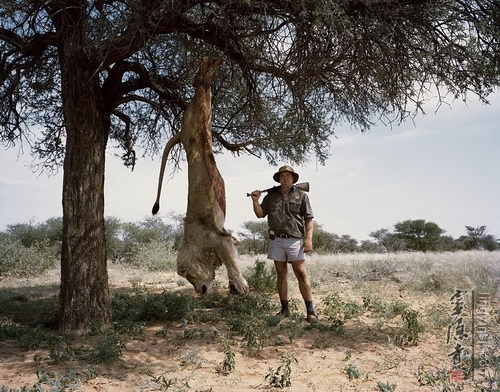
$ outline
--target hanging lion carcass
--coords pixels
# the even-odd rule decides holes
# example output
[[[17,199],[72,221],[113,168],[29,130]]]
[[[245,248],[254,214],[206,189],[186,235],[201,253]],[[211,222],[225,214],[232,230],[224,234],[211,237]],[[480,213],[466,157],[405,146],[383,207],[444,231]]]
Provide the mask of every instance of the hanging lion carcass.
[[[216,269],[224,264],[227,270],[230,289],[239,293],[248,293],[248,286],[239,269],[236,241],[224,228],[226,209],[225,188],[223,179],[217,168],[212,147],[212,131],[211,126],[212,114],[211,101],[212,97],[211,88],[213,73],[223,64],[221,59],[213,61],[206,56],[201,62],[193,83],[195,87],[195,94],[187,108],[182,120],[181,130],[170,139],[164,149],[160,171],[156,201],[153,208],[153,215],[158,212],[163,179],[169,153],[174,145],[181,143],[186,152],[188,167],[188,199],[186,216],[184,222],[184,236],[177,255],[177,273],[188,280],[198,293],[204,294],[210,292]]]

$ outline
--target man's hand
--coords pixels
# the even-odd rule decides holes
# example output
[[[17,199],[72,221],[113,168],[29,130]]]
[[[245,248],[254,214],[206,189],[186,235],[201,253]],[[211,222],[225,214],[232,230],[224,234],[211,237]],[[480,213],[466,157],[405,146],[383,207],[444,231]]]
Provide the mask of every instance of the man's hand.
[[[305,238],[303,244],[303,249],[304,253],[307,253],[312,252],[313,248],[312,241],[312,239]]]
[[[304,243],[303,247],[304,253],[307,253],[312,252],[313,248],[312,242],[313,232],[314,227],[313,220],[311,217],[310,219],[306,219],[305,223],[306,235],[304,239]]]
[[[260,190],[256,190],[251,193],[251,197],[253,201],[258,201],[261,195],[261,191]]]
[[[264,217],[264,213],[259,203],[259,199],[261,195],[261,191],[260,190],[256,190],[251,193],[251,196],[253,207],[254,212],[257,218],[261,218]]]

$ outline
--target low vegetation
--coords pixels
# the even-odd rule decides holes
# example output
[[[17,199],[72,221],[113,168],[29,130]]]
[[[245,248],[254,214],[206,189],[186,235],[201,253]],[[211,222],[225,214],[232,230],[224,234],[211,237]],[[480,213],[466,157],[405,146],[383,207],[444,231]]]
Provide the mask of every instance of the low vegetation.
[[[36,258],[25,258],[22,263],[4,266],[0,288],[0,349],[21,350],[33,358],[35,382],[20,386],[0,385],[1,392],[74,390],[106,372],[105,368],[127,362],[134,347],[155,340],[180,370],[165,372],[144,368],[136,375],[146,380],[137,390],[203,391],[210,390],[191,387],[187,374],[195,369],[199,372],[205,365],[204,352],[215,351],[216,358],[212,373],[229,378],[245,368],[244,363],[272,355],[267,368],[262,368],[261,381],[274,388],[291,388],[308,359],[297,348],[302,346],[331,353],[340,344],[351,347],[337,363],[339,376],[353,383],[368,383],[382,391],[406,390],[398,381],[381,378],[388,374],[368,365],[359,354],[353,355],[359,338],[378,341],[384,337],[391,356],[384,360],[381,370],[401,367],[409,350],[417,350],[434,339],[445,340],[452,324],[451,297],[457,289],[489,294],[491,301],[488,316],[488,349],[473,357],[471,349],[471,317],[464,313],[464,326],[470,337],[464,341],[459,371],[464,377],[463,383],[452,383],[450,379],[454,366],[444,351],[438,367],[423,360],[414,374],[414,383],[441,391],[457,391],[466,386],[475,391],[498,391],[500,375],[500,309],[498,305],[500,282],[500,253],[478,251],[474,252],[314,255],[308,263],[321,321],[317,324],[305,323],[300,295],[294,296],[290,304],[291,314],[286,320],[275,316],[279,302],[276,297],[274,267],[262,257],[240,257],[252,292],[245,296],[228,296],[223,271],[217,276],[214,293],[201,297],[196,296],[185,282],[172,273],[173,265],[169,258],[155,267],[110,263],[110,274],[112,293],[113,326],[96,325],[90,337],[78,338],[57,335],[57,268],[48,269],[44,276],[37,277]],[[484,371],[479,384],[477,369],[474,381],[470,369],[479,367],[479,360]],[[64,371],[70,368],[87,370]],[[467,295],[468,309],[472,306]]]
[[[347,234],[339,235],[325,231],[319,223],[315,222],[313,244],[316,253],[321,255],[362,253],[379,254],[392,254],[407,251],[423,253],[481,250],[493,251],[500,250],[500,243],[498,238],[488,233],[487,226],[465,226],[465,234],[455,239],[449,236],[437,224],[423,220],[408,220],[395,224],[392,230],[385,228],[370,233],[371,241],[358,241]],[[175,266],[176,253],[182,239],[183,231],[183,218],[180,214],[169,213],[164,219],[159,216],[151,217],[135,223],[123,222],[119,218],[110,217],[106,218],[106,242],[108,258],[112,261],[155,272]],[[0,276],[30,276],[41,273],[55,266],[60,258],[62,227],[62,218],[51,218],[42,223],[28,222],[8,225],[5,231],[0,232]],[[240,254],[265,254],[267,250],[267,221],[243,222],[240,232],[234,233],[239,239],[238,250]],[[391,265],[388,261],[386,271],[379,269],[378,273],[390,273]],[[254,284],[269,285],[258,276]]]

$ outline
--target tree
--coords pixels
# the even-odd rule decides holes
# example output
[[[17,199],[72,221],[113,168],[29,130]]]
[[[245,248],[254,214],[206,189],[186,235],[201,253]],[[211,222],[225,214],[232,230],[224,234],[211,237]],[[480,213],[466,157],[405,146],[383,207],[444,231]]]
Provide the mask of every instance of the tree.
[[[182,240],[183,235],[184,221],[184,215],[175,213],[171,211],[168,215],[170,219],[170,224],[171,228],[170,239],[173,243],[173,249],[178,250]]]
[[[381,249],[381,248],[377,243],[367,240],[362,240],[359,249],[361,252],[368,253],[380,253],[386,249]]]
[[[163,222],[161,218],[157,216],[153,217],[149,217],[140,222],[135,223],[127,222],[121,225],[122,248],[121,255],[124,259],[130,259],[133,255],[139,245],[149,243],[154,241],[174,244],[175,240],[174,229],[172,225]]]
[[[134,167],[137,148],[154,154],[163,141],[177,132],[180,119],[192,92],[190,81],[202,55],[224,56],[225,64],[218,76],[214,97],[214,147],[264,157],[271,163],[282,160],[300,164],[315,154],[321,163],[328,157],[329,140],[337,123],[346,122],[364,131],[375,117],[388,121],[402,121],[422,110],[425,98],[436,92],[440,101],[450,92],[455,99],[473,91],[483,101],[499,82],[500,8],[496,0],[373,0],[310,1],[306,0],[184,0],[3,0],[0,9],[0,139],[9,146],[23,140],[31,143],[43,169],[52,170],[63,164],[63,234],[61,259],[60,332],[87,332],[95,322],[109,323],[111,319],[107,281],[104,218],[104,183],[105,153],[109,140],[122,149],[124,164]],[[171,157],[177,165],[183,158],[181,149]]]
[[[347,253],[354,252],[358,250],[357,241],[348,235],[344,235],[340,236],[336,234],[325,231],[319,223],[315,222],[314,223],[313,248],[315,252],[322,254],[335,253]]]
[[[121,231],[122,223],[120,219],[116,217],[106,217],[105,220],[105,230],[106,252],[109,259],[115,261],[119,261],[122,255],[122,250]]]
[[[267,253],[268,226],[266,221],[247,221],[242,224],[243,231],[237,234],[243,238],[238,246],[239,249],[241,249],[242,253],[249,253],[262,254]]]
[[[22,246],[26,247],[30,247],[44,239],[42,235],[36,226],[32,221],[28,223],[23,223],[11,224],[7,225],[7,232],[10,238],[16,241],[16,240],[20,242]]]
[[[425,252],[430,251],[437,251],[438,245],[440,244],[441,236],[445,231],[441,229],[438,225],[432,222],[427,222],[424,220],[405,220],[407,221],[400,222],[394,225],[395,233],[400,239],[404,240],[406,248],[410,250]]]
[[[340,247],[340,252],[343,253],[352,253],[356,251],[357,249],[358,243],[356,239],[351,238],[351,236],[346,234],[345,234],[340,237],[339,243]]]
[[[441,236],[439,242],[437,246],[437,250],[442,252],[455,251],[460,250],[460,242],[456,240],[451,236]]]
[[[58,247],[60,246],[62,234],[62,219],[54,217],[40,223],[35,224],[32,220],[28,223],[23,223],[9,224],[6,231],[10,238],[15,241],[19,241],[24,247],[30,247],[39,243],[46,242],[49,246]]]
[[[334,234],[328,232],[323,229],[322,225],[321,225],[315,221],[313,223],[313,251],[321,254],[334,253],[338,253],[338,235]]]
[[[467,232],[467,236],[462,236],[459,240],[463,242],[466,250],[486,250],[493,251],[499,249],[499,245],[495,236],[488,234],[488,230],[486,226],[479,226],[475,227],[471,226],[465,226]]]
[[[390,233],[389,229],[383,228],[370,233],[369,236],[375,239],[375,242],[387,252],[392,252],[401,251],[405,249],[405,245],[404,241],[400,239],[396,234]]]

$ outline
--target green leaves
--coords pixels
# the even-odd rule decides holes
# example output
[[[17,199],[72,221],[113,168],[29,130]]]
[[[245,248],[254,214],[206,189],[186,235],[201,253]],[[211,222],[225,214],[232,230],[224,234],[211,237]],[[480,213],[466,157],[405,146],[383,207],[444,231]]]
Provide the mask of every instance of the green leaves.
[[[445,231],[439,227],[435,222],[427,222],[424,220],[420,219],[418,220],[408,220],[398,223],[394,226],[396,235],[401,239],[405,241],[406,249],[425,252],[430,251],[436,251],[441,236]]]

